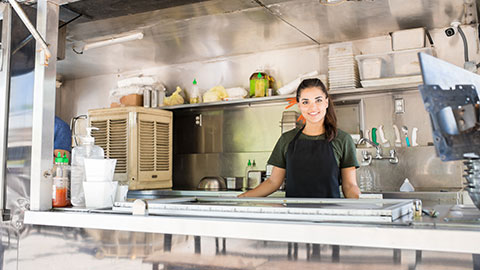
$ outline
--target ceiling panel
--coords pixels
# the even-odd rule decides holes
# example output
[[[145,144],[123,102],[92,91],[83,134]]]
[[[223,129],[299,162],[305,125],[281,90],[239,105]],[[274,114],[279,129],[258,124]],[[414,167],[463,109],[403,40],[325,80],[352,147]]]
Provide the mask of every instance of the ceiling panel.
[[[66,59],[58,62],[58,71],[68,78],[78,78],[102,74],[109,74],[144,68],[203,60],[227,56],[312,44],[322,44],[385,35],[392,31],[417,27],[438,28],[447,27],[451,21],[458,20],[464,23],[470,23],[476,19],[475,2],[464,4],[464,0],[391,0],[345,1],[335,5],[325,5],[316,0],[252,0],[228,1],[210,0],[169,7],[170,1],[158,1],[164,4],[162,9],[140,13],[134,12],[160,7],[153,4],[143,8],[134,7],[124,16],[101,19],[101,13],[92,13],[92,21],[74,23],[68,26]],[[104,39],[134,31],[143,31],[144,39],[86,51],[82,54],[73,53],[72,46],[81,47],[84,43]],[[78,5],[90,2],[99,4],[107,1],[84,0],[67,5]],[[119,4],[117,14],[126,13],[120,9],[126,7]],[[113,3],[128,2],[130,1],[109,1]],[[88,13],[89,9],[78,11]],[[116,6],[110,5],[112,9]]]

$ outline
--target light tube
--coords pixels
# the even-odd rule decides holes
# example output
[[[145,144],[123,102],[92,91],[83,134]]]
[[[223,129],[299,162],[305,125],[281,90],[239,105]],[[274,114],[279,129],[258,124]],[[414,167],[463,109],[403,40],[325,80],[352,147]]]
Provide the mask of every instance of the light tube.
[[[119,37],[115,37],[105,40],[90,43],[86,43],[84,46],[83,51],[100,47],[108,46],[110,45],[136,40],[143,39],[144,35],[142,32],[138,32],[140,33],[136,33]]]

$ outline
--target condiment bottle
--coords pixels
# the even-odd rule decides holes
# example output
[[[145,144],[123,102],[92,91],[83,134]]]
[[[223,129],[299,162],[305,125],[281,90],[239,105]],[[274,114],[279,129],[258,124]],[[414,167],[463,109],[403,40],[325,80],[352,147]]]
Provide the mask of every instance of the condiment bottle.
[[[252,168],[252,164],[250,160],[248,160],[247,166],[245,170],[245,176],[243,180],[243,187],[241,188],[246,189],[247,189],[248,185],[248,176],[249,172]]]
[[[261,71],[258,71],[251,75],[250,80],[250,97],[262,97],[266,96],[267,90],[269,86],[269,82],[267,74]]]
[[[201,97],[197,83],[196,79],[194,79],[192,89],[190,95],[190,104],[195,104],[200,103],[202,102]]]
[[[63,158],[61,157],[61,153],[58,153],[58,155],[55,159],[55,175],[53,179],[52,192],[52,207],[66,207],[69,203],[67,195],[68,182],[64,176],[63,162]]]
[[[70,185],[71,179],[71,167],[69,164],[69,160],[66,153],[64,153],[63,162],[63,175],[66,181],[67,191],[67,197],[68,205],[70,205],[71,197],[71,189]]]

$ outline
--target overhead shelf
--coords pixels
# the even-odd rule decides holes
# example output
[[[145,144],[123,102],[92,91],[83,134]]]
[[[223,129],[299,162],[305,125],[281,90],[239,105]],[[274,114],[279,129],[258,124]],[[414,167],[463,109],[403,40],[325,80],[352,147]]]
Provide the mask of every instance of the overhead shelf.
[[[289,98],[293,98],[295,97],[294,93],[289,95],[282,95],[266,97],[252,98],[213,102],[193,104],[185,104],[169,106],[163,106],[158,108],[161,109],[170,110],[203,108],[206,107],[223,106],[248,105],[270,103],[287,102],[286,99]],[[411,91],[418,89],[418,84],[406,84],[402,85],[398,85],[377,87],[359,88],[355,88],[340,90],[333,90],[329,92],[333,97],[340,96],[358,95],[386,93],[396,92]]]

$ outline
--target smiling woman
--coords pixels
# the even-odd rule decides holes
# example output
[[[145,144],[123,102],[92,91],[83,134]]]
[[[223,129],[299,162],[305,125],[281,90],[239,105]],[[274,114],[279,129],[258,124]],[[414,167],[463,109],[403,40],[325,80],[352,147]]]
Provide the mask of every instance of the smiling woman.
[[[340,198],[340,185],[346,198],[358,198],[360,193],[356,181],[355,168],[359,166],[356,159],[355,146],[351,137],[345,132],[336,128],[336,118],[333,106],[333,102],[330,98],[323,83],[318,79],[307,79],[301,82],[297,90],[296,99],[301,112],[306,121],[305,126],[299,129],[295,129],[283,134],[278,141],[268,161],[273,167],[271,177],[256,188],[240,195],[239,197],[260,197],[267,196],[277,190],[282,184],[286,176],[286,197]]]

